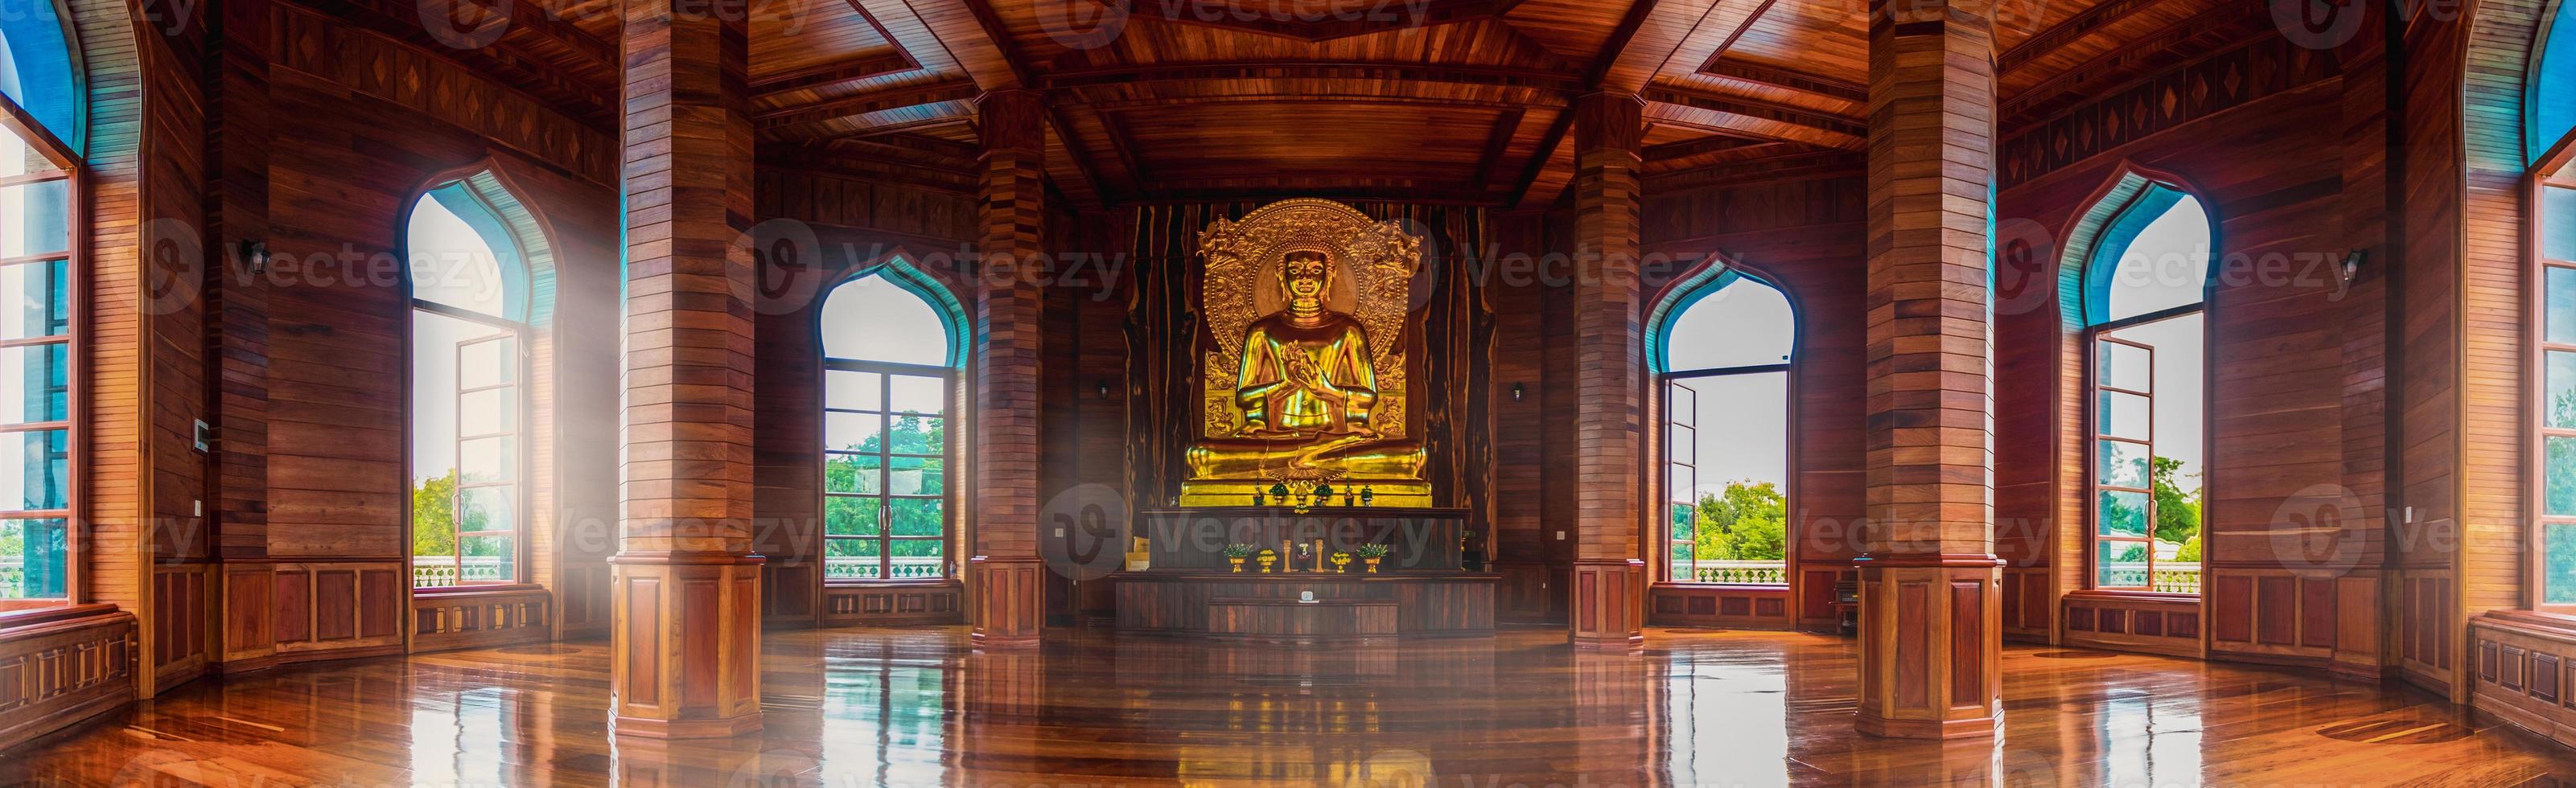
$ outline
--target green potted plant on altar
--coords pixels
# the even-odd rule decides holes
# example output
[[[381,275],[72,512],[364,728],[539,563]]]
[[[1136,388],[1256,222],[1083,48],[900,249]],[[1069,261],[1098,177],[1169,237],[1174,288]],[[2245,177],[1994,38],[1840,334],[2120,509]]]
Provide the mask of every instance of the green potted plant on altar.
[[[1263,573],[1272,573],[1274,564],[1278,561],[1279,556],[1276,550],[1264,548],[1258,551],[1256,557]]]
[[[1242,573],[1245,560],[1255,554],[1257,546],[1247,543],[1230,543],[1223,548],[1223,553],[1230,565],[1233,572]]]
[[[1382,543],[1371,543],[1357,546],[1354,551],[1363,561],[1367,573],[1377,573],[1382,561],[1389,552],[1389,546]]]

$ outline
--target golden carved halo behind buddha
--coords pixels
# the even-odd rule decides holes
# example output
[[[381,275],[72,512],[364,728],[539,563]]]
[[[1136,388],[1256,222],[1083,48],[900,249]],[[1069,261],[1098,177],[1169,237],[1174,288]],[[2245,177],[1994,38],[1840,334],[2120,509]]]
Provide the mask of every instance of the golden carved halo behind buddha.
[[[1230,505],[1278,479],[1344,479],[1384,492],[1380,505],[1429,505],[1422,445],[1408,439],[1404,342],[1412,281],[1420,263],[1421,241],[1394,221],[1375,221],[1350,206],[1322,199],[1295,199],[1263,206],[1238,221],[1217,220],[1199,238],[1206,271],[1200,295],[1213,346],[1203,364],[1203,440],[1188,451],[1191,481],[1184,485],[1184,504]]]

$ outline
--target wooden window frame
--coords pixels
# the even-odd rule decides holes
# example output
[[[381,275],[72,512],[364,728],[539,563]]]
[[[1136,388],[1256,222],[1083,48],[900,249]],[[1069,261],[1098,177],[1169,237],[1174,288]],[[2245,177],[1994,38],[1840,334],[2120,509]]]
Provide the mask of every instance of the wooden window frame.
[[[2522,327],[2526,335],[2523,382],[2526,466],[2530,470],[2525,487],[2526,526],[2525,572],[2531,580],[2523,590],[2525,608],[2544,613],[2576,617],[2576,603],[2547,603],[2547,532],[2551,525],[2576,526],[2576,515],[2551,516],[2547,506],[2548,463],[2547,442],[2551,437],[2576,438],[2576,428],[2555,428],[2547,426],[2547,359],[2550,352],[2576,352],[2576,344],[2554,344],[2547,341],[2548,273],[2554,269],[2576,270],[2576,260],[2552,260],[2543,247],[2546,237],[2545,195],[2553,188],[2576,191],[2576,142],[2576,131],[2558,140],[2527,172],[2524,179],[2524,239],[2525,273],[2531,284],[2525,288]]]
[[[846,586],[954,581],[951,568],[956,557],[956,513],[952,494],[957,477],[954,456],[958,370],[944,366],[826,357],[823,361],[824,376],[834,371],[876,374],[880,386],[878,411],[865,411],[832,407],[827,396],[818,396],[822,417],[817,424],[817,493],[821,504],[817,530],[823,548],[819,557],[827,585]],[[833,413],[860,414],[879,418],[878,474],[888,473],[895,458],[938,459],[942,466],[941,492],[933,495],[894,495],[881,483],[876,493],[839,493],[829,490],[829,465],[834,456],[854,453],[831,448],[829,417]],[[941,444],[931,453],[892,452],[891,427],[894,419],[903,415],[935,416],[942,420]],[[836,497],[878,500],[876,535],[835,536],[830,532],[830,501]],[[894,536],[892,502],[896,500],[938,500],[941,505],[941,525],[938,537]],[[875,542],[877,549],[877,576],[869,578],[830,578],[830,545],[834,540]],[[892,576],[892,545],[899,541],[935,541],[942,543],[937,576],[898,578]],[[941,384],[941,412],[936,414],[895,410],[891,385],[896,376],[937,379]]]
[[[88,540],[83,491],[88,475],[82,459],[88,425],[83,417],[85,383],[90,372],[84,290],[88,244],[89,208],[86,197],[91,173],[61,140],[8,97],[0,95],[0,127],[16,135],[56,168],[48,173],[0,179],[0,185],[55,181],[66,182],[66,242],[63,251],[0,259],[0,266],[45,263],[61,259],[65,272],[65,327],[61,335],[2,343],[6,346],[63,345],[65,349],[65,420],[8,425],[6,431],[29,432],[59,429],[65,432],[63,506],[56,509],[0,511],[0,519],[63,519],[67,533],[63,574],[66,591],[62,597],[0,599],[0,612],[76,605],[89,594],[84,545]]]
[[[1780,480],[1784,512],[1784,572],[1794,571],[1796,546],[1797,413],[1797,378],[1794,359],[1785,363],[1672,371],[1655,375],[1658,402],[1658,439],[1669,441],[1671,389],[1678,381],[1775,373],[1783,375],[1784,407],[1784,479]],[[1661,454],[1664,468],[1654,483],[1662,489],[1663,513],[1656,526],[1662,530],[1661,569],[1667,582],[1676,584],[1786,587],[1788,583],[1703,583],[1676,570],[1671,547],[1683,542],[1672,538],[1669,507],[1674,496],[1669,488],[1672,447],[1666,444]],[[1705,403],[1695,403],[1693,433],[1707,414]],[[1694,479],[1699,459],[1694,445]],[[1778,287],[1763,279],[1765,286]],[[1695,569],[1697,559],[1694,554],[1692,565]]]
[[[406,528],[405,544],[406,584],[413,592],[480,591],[527,586],[532,553],[530,519],[533,515],[533,441],[528,438],[534,414],[533,397],[529,396],[534,370],[530,343],[534,333],[530,324],[412,296],[408,297],[413,313],[423,312],[509,331],[516,368],[510,388],[517,390],[511,435],[513,439],[513,477],[509,483],[513,513],[510,577],[502,580],[466,581],[463,551],[468,535],[489,537],[500,532],[455,530],[450,555],[457,570],[456,582],[444,586],[411,586],[415,553],[411,538],[414,528]],[[411,441],[416,439],[418,414],[410,411],[418,381],[409,378],[418,348],[412,321],[405,324],[405,468],[411,468]],[[459,385],[451,391],[452,430],[458,433],[447,436],[456,452],[458,483],[450,494],[451,517],[466,487],[462,470],[462,399],[468,392]],[[429,194],[463,179],[439,181],[419,193],[417,200],[433,199]],[[467,190],[481,209],[498,216],[498,210]],[[491,339],[459,341],[450,351],[457,352],[471,342]],[[419,469],[412,468],[404,475],[413,477]],[[404,232],[408,233],[410,222],[406,213]],[[462,360],[457,364],[461,380]]]
[[[2197,597],[2199,593],[2158,591],[2154,589],[2155,556],[2154,549],[2155,505],[2153,483],[2156,426],[2154,412],[2156,394],[2148,394],[2148,437],[2144,442],[2149,448],[2146,519],[2148,556],[2145,586],[2105,586],[2100,583],[2101,541],[2135,542],[2140,540],[2102,537],[2100,530],[2101,459],[2099,446],[2104,434],[2099,402],[2100,393],[2098,343],[2111,341],[2147,349],[2150,353],[2150,391],[2155,370],[2152,346],[2107,336],[2122,330],[2189,316],[2198,316],[2202,321],[2201,364],[2205,370],[2201,388],[2196,394],[2202,402],[2203,455],[2210,456],[2207,430],[2210,414],[2208,364],[2209,358],[2208,296],[2205,288],[2198,301],[2088,326],[2081,334],[2084,427],[2084,577],[2083,590],[2126,595],[2146,594]],[[2202,535],[2205,561],[2207,543],[2207,500],[2204,486]]]

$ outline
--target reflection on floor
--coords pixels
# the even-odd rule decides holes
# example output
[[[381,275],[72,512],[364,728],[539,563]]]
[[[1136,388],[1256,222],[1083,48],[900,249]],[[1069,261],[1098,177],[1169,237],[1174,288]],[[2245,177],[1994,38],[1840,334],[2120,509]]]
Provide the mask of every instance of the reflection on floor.
[[[880,785],[1245,784],[1475,785],[1852,784],[2184,785],[2218,783],[2381,785],[2413,780],[2491,786],[2576,776],[2576,752],[2462,713],[2422,692],[2327,680],[2311,673],[2019,645],[2006,650],[2007,733],[2000,741],[1946,744],[1862,738],[1852,731],[1852,641],[1794,634],[1651,630],[1642,655],[1575,653],[1558,630],[1512,630],[1495,639],[1320,649],[1078,634],[1032,653],[976,653],[962,630],[840,630],[768,634],[766,733],[730,742],[610,741],[604,716],[606,655],[602,644],[543,645],[306,666],[194,684],[0,757],[0,784],[424,784]]]

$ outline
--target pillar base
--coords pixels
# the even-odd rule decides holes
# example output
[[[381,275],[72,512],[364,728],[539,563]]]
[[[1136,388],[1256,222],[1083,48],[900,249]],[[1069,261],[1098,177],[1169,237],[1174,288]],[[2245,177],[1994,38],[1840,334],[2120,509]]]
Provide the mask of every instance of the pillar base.
[[[1641,590],[1645,576],[1645,562],[1635,559],[1578,559],[1572,566],[1569,614],[1570,640],[1576,648],[1628,650],[1642,648],[1643,599]]]
[[[978,648],[1021,648],[1034,646],[1040,642],[1043,623],[1044,572],[1048,571],[1045,560],[1035,557],[1009,557],[977,556],[969,560],[971,641]]]
[[[613,580],[612,723],[617,735],[662,739],[726,738],[761,730],[760,669],[761,642],[759,591],[761,557],[720,553],[673,553],[623,553],[611,559]]]
[[[1991,556],[1965,555],[1872,556],[1860,560],[1860,636],[1858,732],[1874,736],[1939,739],[1993,737],[2000,733],[2001,713],[1999,673],[2001,561]]]

